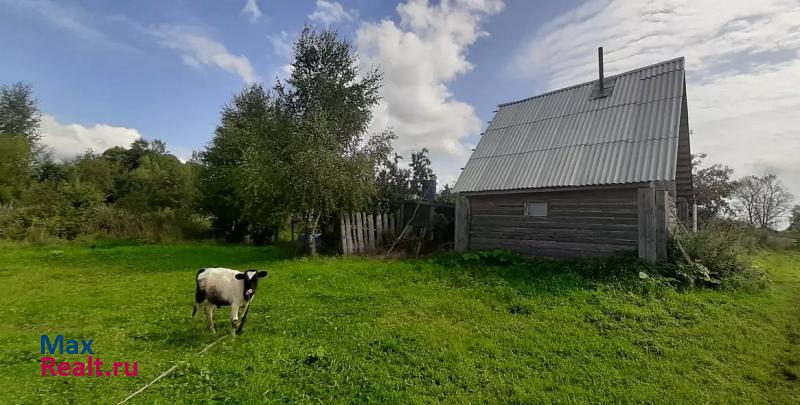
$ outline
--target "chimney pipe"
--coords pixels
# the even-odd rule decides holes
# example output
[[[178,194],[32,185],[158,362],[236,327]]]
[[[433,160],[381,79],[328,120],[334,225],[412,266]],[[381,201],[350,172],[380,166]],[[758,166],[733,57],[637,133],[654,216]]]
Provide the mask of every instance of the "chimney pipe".
[[[604,87],[604,81],[603,60],[603,47],[598,47],[598,53],[599,81],[599,88],[601,92],[603,91]]]

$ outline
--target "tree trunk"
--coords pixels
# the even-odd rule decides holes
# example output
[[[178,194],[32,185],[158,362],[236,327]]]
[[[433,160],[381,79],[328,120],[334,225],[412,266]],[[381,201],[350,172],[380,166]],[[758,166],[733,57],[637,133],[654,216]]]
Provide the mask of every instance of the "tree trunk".
[[[316,240],[315,236],[320,214],[314,215],[313,212],[309,212],[308,216],[307,237],[310,255],[313,257],[317,256],[316,244]]]

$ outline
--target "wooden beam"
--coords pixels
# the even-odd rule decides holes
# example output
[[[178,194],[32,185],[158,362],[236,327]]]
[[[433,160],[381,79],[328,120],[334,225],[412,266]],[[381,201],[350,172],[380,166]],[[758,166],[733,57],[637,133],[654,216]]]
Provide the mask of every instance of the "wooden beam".
[[[366,225],[368,236],[367,241],[368,239],[369,248],[371,252],[374,252],[376,248],[376,234],[375,229],[376,229],[374,221],[374,215],[371,213],[366,213],[367,221],[367,225]]]
[[[669,199],[667,194],[668,190],[655,190],[655,207],[654,211],[655,219],[654,225],[655,235],[655,252],[657,261],[665,260],[667,255],[667,237],[669,218],[668,220],[669,207],[667,206]]]
[[[639,230],[638,245],[639,257],[649,262],[656,262],[656,256],[655,207],[655,191],[652,185],[638,189],[638,202],[639,210],[638,214],[639,222]]]
[[[348,252],[347,239],[347,235],[345,223],[345,218],[346,214],[342,213],[340,216],[340,224],[341,244],[342,254],[347,256]]]
[[[380,213],[376,214],[376,239],[377,245],[382,247],[384,243],[383,236],[384,227],[383,225],[384,219],[384,215],[383,213]]]
[[[461,252],[467,251],[469,248],[469,240],[470,210],[468,197],[458,196],[456,198],[455,223],[455,233],[454,237],[455,245],[455,250]]]
[[[356,247],[354,250],[358,253],[363,253],[363,248],[364,244],[363,243],[362,226],[361,213],[353,213],[355,219],[354,223],[355,237]]]

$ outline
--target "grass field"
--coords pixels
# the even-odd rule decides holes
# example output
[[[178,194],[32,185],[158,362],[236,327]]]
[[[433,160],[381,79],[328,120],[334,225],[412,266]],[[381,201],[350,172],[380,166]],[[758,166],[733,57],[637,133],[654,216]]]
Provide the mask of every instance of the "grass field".
[[[445,260],[289,259],[279,249],[186,244],[180,245],[23,247],[7,245],[0,246],[0,403],[77,402],[117,402],[180,360],[178,370],[137,397],[133,403],[162,403],[219,401],[252,402],[508,402],[633,402],[680,403],[718,402],[798,403],[800,394],[800,253],[768,253],[754,259],[772,280],[769,288],[732,291],[697,290],[682,292],[638,280],[597,280],[550,265],[540,273],[489,267],[467,269]],[[271,275],[259,286],[244,336],[225,340],[202,356],[191,356],[216,338],[190,319],[196,270],[208,266],[268,269]],[[138,361],[138,378],[40,377],[40,334],[92,340],[94,353],[105,361]],[[217,309],[217,333],[227,330],[228,310]],[[59,359],[78,362],[86,356],[62,355]]]

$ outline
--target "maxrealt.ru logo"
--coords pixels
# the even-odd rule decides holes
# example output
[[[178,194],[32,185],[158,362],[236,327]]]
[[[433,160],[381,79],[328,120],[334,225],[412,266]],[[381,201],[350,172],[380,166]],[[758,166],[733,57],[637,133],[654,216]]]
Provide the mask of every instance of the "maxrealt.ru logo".
[[[44,355],[47,351],[50,355],[60,354],[77,355],[87,355],[86,362],[80,361],[71,362],[63,361],[58,363],[54,357],[43,356],[41,362],[41,377],[56,376],[90,377],[94,376],[99,377],[104,376],[109,377],[116,376],[136,377],[138,373],[137,362],[133,362],[132,366],[127,362],[113,362],[113,369],[104,370],[100,368],[106,363],[95,357],[92,348],[93,339],[86,340],[64,339],[64,335],[57,335],[52,341],[48,335],[42,335],[40,352]]]

